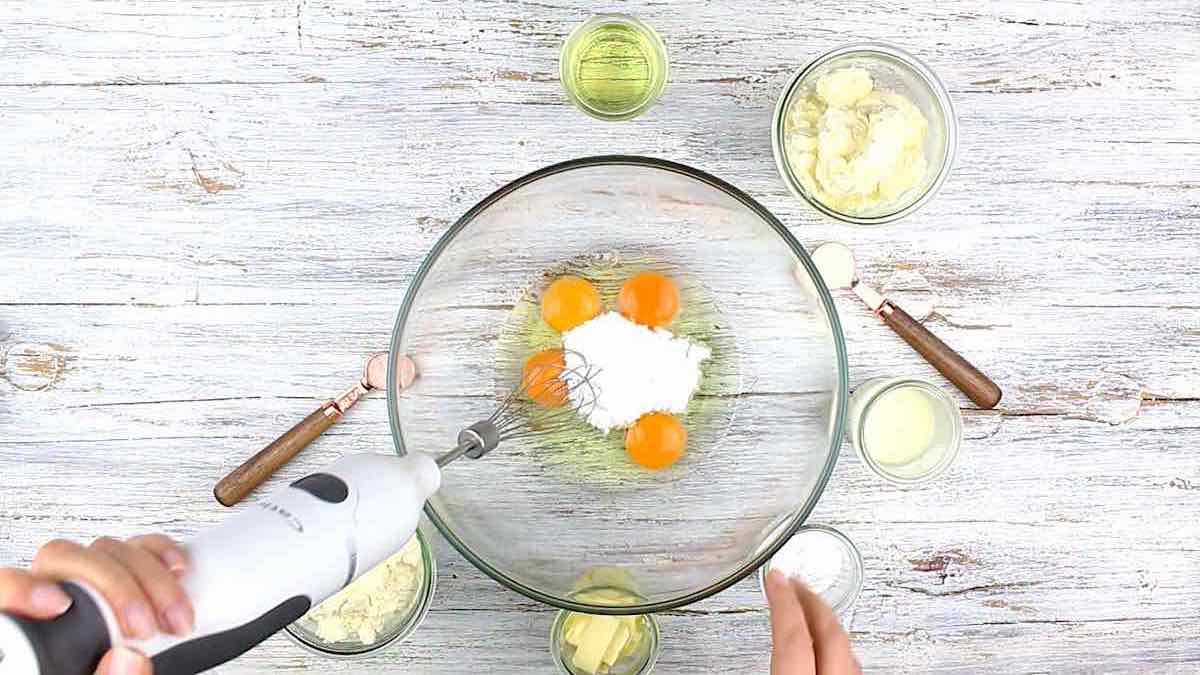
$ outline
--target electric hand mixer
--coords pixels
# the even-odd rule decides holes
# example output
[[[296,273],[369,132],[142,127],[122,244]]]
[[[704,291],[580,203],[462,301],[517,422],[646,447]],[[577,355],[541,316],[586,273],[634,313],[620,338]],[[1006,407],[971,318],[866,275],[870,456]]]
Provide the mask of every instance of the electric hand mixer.
[[[156,675],[188,675],[201,672],[242,654],[292,622],[401,548],[415,531],[423,504],[441,485],[441,467],[463,456],[478,460],[506,440],[553,431],[573,423],[573,417],[595,403],[591,368],[558,369],[553,377],[525,377],[492,415],[460,431],[455,448],[435,458],[424,454],[393,455],[353,454],[298,480],[186,543],[190,566],[183,585],[195,608],[195,630],[188,636],[159,635],[143,641],[124,638],[111,608],[100,594],[85,585],[67,581],[61,585],[74,601],[68,612],[44,623],[0,613],[0,675],[89,675],[112,646],[127,645],[151,657]],[[569,403],[557,408],[540,407],[525,398],[537,398],[538,390],[558,389]]]

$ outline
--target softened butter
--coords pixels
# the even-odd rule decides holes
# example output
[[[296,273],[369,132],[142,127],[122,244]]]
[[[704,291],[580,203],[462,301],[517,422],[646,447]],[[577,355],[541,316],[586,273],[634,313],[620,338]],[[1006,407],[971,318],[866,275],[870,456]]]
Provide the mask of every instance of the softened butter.
[[[822,76],[811,89],[791,102],[785,121],[785,148],[790,168],[810,195],[833,210],[852,215],[874,214],[893,205],[901,208],[910,191],[922,184],[927,172],[924,144],[929,124],[921,112],[908,98],[894,92],[877,88],[871,74],[863,68],[844,67]]]

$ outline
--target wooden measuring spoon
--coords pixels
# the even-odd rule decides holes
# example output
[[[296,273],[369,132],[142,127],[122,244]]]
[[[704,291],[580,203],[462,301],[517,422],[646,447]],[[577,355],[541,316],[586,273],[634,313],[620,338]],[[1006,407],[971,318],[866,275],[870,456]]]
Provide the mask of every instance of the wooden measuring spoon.
[[[857,273],[853,254],[847,246],[831,241],[819,247],[812,253],[812,258],[827,285],[832,289],[849,288],[886,324],[979,407],[985,409],[995,408],[1002,396],[1002,391],[994,382],[905,311],[872,288],[862,283]],[[797,267],[797,275],[807,273]]]
[[[337,421],[364,396],[371,391],[386,386],[388,352],[378,352],[367,358],[360,381],[335,398],[326,402],[218,482],[214,489],[214,496],[218,502],[227,507],[237,504],[282,466],[288,462]],[[416,377],[415,363],[405,355],[398,363],[400,389],[406,389]]]

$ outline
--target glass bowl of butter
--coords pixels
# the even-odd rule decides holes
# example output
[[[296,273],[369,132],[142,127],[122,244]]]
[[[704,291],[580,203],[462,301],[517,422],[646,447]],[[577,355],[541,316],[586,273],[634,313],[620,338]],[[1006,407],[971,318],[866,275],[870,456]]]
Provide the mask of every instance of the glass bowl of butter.
[[[418,530],[401,550],[360,576],[340,591],[316,606],[298,620],[285,628],[286,632],[302,646],[321,655],[335,657],[349,657],[367,655],[403,639],[416,630],[428,611],[436,583],[436,564],[431,549],[422,534]]]
[[[946,88],[933,72],[917,58],[896,47],[881,43],[858,43],[837,48],[816,58],[793,77],[777,103],[772,133],[773,148],[777,167],[790,190],[826,215],[844,222],[865,225],[888,223],[916,211],[936,194],[950,172],[957,143],[957,120]]]
[[[614,616],[591,614],[562,610],[557,615],[551,629],[551,653],[560,675],[647,675],[652,672],[660,650],[660,631],[656,618],[651,614]],[[637,598],[624,589],[610,587],[590,589],[577,595],[576,599],[600,605],[623,605],[637,602]]]

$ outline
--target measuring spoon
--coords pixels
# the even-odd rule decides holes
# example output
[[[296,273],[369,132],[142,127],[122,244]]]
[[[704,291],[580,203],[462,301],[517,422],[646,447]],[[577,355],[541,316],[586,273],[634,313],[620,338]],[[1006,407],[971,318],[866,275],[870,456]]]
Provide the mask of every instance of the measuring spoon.
[[[853,254],[849,248],[840,243],[830,242],[820,246],[812,253],[812,259],[827,285],[832,289],[850,289],[881,321],[887,325],[978,406],[984,409],[995,408],[1002,396],[1002,392],[996,384],[914,318],[873,288],[863,283],[858,275]],[[798,267],[797,275],[803,273]]]
[[[214,489],[214,497],[224,506],[234,506],[282,466],[288,462],[337,421],[364,396],[371,391],[386,386],[388,352],[379,352],[368,356],[359,382],[338,396],[326,402],[218,482]],[[398,377],[401,390],[407,388],[416,377],[416,366],[406,355],[398,363]]]

